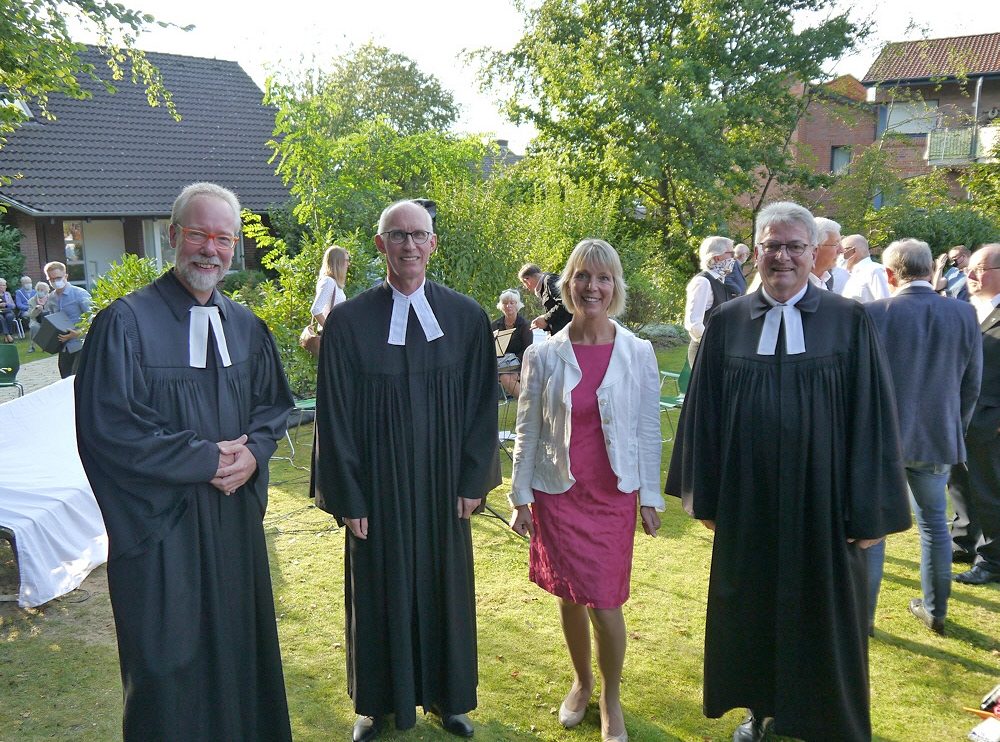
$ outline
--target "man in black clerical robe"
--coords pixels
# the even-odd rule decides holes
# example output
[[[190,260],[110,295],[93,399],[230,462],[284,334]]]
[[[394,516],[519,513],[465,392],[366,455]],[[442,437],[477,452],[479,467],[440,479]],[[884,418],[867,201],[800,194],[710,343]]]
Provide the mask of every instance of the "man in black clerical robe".
[[[865,549],[887,534],[909,528],[910,520],[891,379],[875,328],[861,305],[809,284],[817,231],[809,212],[796,204],[779,203],[762,210],[757,223],[757,265],[762,281],[761,289],[723,304],[708,323],[683,408],[665,492],[682,498],[685,510],[715,531],[705,638],[704,712],[711,719],[741,705],[752,712],[732,737],[739,742],[763,739],[772,725],[777,733],[806,740],[870,740]]]
[[[355,740],[375,739],[387,714],[395,714],[395,727],[404,730],[415,725],[415,705],[439,714],[446,730],[465,737],[474,733],[465,713],[476,707],[478,682],[473,564],[469,515],[495,484],[497,370],[488,316],[473,300],[425,278],[426,261],[437,245],[428,214],[413,202],[397,202],[383,212],[375,242],[387,259],[387,281],[334,308],[327,320],[319,363],[313,485],[318,507],[347,522],[345,555],[346,631],[348,689],[359,717],[352,734]]]
[[[124,737],[126,741],[291,740],[262,520],[267,502],[268,464],[293,403],[271,333],[251,312],[214,289],[229,266],[239,229],[239,205],[233,193],[209,183],[186,187],[175,203],[170,228],[170,242],[177,251],[177,266],[150,285],[116,301],[97,315],[85,343],[75,383],[77,433],[81,459],[103,514],[109,537],[108,580],[117,633],[124,695]]]

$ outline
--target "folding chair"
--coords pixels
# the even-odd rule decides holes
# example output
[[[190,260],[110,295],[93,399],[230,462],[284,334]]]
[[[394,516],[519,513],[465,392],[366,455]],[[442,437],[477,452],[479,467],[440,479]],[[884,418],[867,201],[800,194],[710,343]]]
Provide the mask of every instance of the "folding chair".
[[[691,370],[686,359],[681,372],[661,371],[661,383],[660,388],[661,394],[659,403],[661,413],[666,413],[666,419],[670,429],[670,436],[663,439],[663,443],[671,441],[677,433],[670,415],[670,410],[681,410],[690,380]],[[676,395],[662,395],[664,385],[668,379],[672,381],[676,388]]]
[[[20,362],[17,347],[13,344],[2,344],[0,347],[0,388],[4,388],[13,387],[17,389],[19,397],[24,395],[24,389],[22,384],[16,380],[17,375],[20,367]]]

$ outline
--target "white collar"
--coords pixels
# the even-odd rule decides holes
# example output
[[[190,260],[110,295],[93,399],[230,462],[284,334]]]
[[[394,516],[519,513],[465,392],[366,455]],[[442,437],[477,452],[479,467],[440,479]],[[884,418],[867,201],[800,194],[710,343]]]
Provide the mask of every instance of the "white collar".
[[[409,311],[412,305],[428,343],[445,335],[426,298],[425,291],[426,280],[414,291],[408,295],[402,293],[387,279],[386,283],[392,291],[393,305],[387,344],[401,346],[405,345]]]
[[[209,338],[208,328],[210,323],[223,364],[226,368],[232,365],[218,307],[214,305],[204,306],[197,305],[190,308],[189,340],[189,366],[196,368],[206,368]]]
[[[805,286],[785,303],[779,303],[761,287],[761,294],[765,301],[771,305],[771,309],[766,312],[757,350],[758,355],[775,355],[777,340],[781,323],[784,319],[785,329],[786,352],[789,356],[802,353],[806,351],[802,326],[801,312],[795,305],[805,294],[809,285],[808,281]]]
[[[979,298],[974,296],[969,299],[977,311],[978,322],[982,323],[1000,303],[1000,293],[988,300]]]

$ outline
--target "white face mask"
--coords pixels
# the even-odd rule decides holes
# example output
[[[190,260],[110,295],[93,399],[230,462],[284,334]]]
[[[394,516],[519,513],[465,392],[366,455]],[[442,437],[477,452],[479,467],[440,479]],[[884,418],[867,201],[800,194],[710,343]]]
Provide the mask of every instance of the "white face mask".
[[[55,289],[61,289],[65,287],[66,283],[65,279],[60,278],[53,281],[52,284]]]

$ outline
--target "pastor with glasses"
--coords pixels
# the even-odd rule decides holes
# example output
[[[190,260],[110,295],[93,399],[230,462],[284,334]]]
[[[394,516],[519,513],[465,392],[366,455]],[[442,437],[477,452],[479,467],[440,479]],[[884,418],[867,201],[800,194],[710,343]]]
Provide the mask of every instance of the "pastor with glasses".
[[[757,217],[756,262],[762,285],[757,291],[723,304],[707,327],[683,407],[667,479],[666,493],[680,497],[686,510],[714,533],[706,625],[703,712],[712,719],[742,706],[751,710],[732,738],[738,742],[764,739],[770,731],[805,740],[871,740],[867,650],[868,628],[865,549],[910,524],[892,382],[875,327],[861,305],[814,286],[808,279],[814,263],[818,229],[810,212],[797,204],[781,202],[765,207]]]

